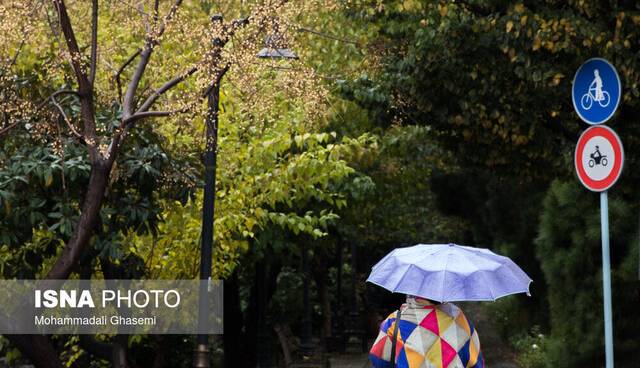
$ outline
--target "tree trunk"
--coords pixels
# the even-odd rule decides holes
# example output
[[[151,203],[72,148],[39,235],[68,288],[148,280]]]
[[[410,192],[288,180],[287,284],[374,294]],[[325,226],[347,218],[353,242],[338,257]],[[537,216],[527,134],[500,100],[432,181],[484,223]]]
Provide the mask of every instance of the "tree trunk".
[[[100,160],[93,163],[87,192],[84,198],[80,217],[72,236],[65,246],[61,254],[47,276],[47,279],[67,279],[73,270],[88,245],[95,228],[109,180],[112,163],[104,160]],[[7,335],[8,339],[38,368],[57,368],[62,367],[57,353],[48,337],[40,335]]]
[[[89,243],[90,239],[94,232],[96,223],[101,209],[104,196],[108,184],[112,163],[100,159],[98,162],[93,163],[87,192],[83,201],[81,214],[72,236],[65,246],[61,254],[50,271],[47,276],[48,279],[67,279]]]
[[[326,339],[332,336],[332,316],[331,303],[328,285],[328,272],[325,255],[318,252],[315,258],[314,276],[318,294],[322,315],[322,319],[321,336]]]

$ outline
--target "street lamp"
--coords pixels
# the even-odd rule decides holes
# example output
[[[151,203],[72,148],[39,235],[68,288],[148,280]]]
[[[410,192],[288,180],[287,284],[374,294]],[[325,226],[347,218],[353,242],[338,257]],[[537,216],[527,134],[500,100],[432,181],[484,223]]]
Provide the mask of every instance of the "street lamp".
[[[206,333],[206,327],[208,323],[208,288],[211,277],[213,243],[214,237],[214,225],[217,157],[218,139],[218,122],[220,95],[220,86],[227,67],[220,72],[220,73],[209,90],[207,96],[208,107],[205,121],[206,127],[206,138],[205,151],[202,158],[204,166],[204,176],[205,180],[203,204],[201,239],[201,253],[198,325],[200,329],[197,338],[197,343],[194,360],[194,368],[210,368],[210,362],[209,337]],[[289,49],[282,46],[282,38],[279,34],[265,38],[265,47],[258,53],[256,57],[274,59],[298,59],[297,55]],[[224,45],[223,40],[218,37],[212,41],[215,57],[220,57],[221,50]],[[221,24],[223,20],[222,15],[215,15],[210,18],[213,24]]]
[[[203,203],[201,238],[199,303],[198,318],[199,333],[197,337],[197,343],[194,360],[194,368],[210,368],[210,362],[209,337],[206,330],[209,321],[208,286],[211,278],[212,256],[214,233],[214,223],[216,180],[219,102],[220,96],[220,86],[224,71],[219,75],[208,92],[207,97],[208,108],[205,120],[206,130],[205,152],[202,157],[204,168],[204,177],[205,181]],[[215,53],[220,53],[223,45],[221,38],[216,38],[212,41]],[[214,15],[211,19],[212,23],[221,24],[223,19],[222,15]]]
[[[298,59],[298,57],[293,51],[286,47],[283,38],[280,34],[275,33],[266,37],[264,47],[260,50],[256,56],[260,58],[277,59]]]

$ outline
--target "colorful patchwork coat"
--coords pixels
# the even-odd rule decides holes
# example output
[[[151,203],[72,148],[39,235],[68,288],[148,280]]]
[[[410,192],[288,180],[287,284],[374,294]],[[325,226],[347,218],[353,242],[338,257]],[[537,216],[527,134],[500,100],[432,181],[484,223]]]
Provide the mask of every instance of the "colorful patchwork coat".
[[[401,306],[401,320],[399,324],[396,346],[396,367],[404,368],[484,368],[484,360],[481,352],[478,334],[471,323],[465,316],[460,308],[450,303],[434,305],[421,298],[407,297],[407,303]],[[380,332],[371,349],[369,356],[373,367],[380,368],[390,367],[392,339],[395,327],[397,312],[393,312],[381,323]]]

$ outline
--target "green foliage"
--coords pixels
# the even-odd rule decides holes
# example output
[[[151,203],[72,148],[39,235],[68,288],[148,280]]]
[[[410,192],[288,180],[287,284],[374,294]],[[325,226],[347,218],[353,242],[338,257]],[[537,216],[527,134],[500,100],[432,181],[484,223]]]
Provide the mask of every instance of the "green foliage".
[[[363,157],[356,163],[359,170],[371,177],[371,183],[355,205],[347,210],[344,215],[346,220],[341,230],[360,244],[374,244],[382,246],[381,250],[387,251],[387,247],[420,242],[441,241],[455,236],[460,224],[455,221],[444,218],[435,210],[430,184],[432,173],[437,170],[447,170],[451,162],[450,156],[437,147],[429,128],[410,126],[390,128],[380,138],[379,149],[371,156]]]
[[[516,360],[519,367],[524,368],[541,368],[554,367],[548,360],[546,355],[548,347],[547,336],[541,333],[539,326],[534,326],[528,334],[515,339],[513,344],[519,354]]]
[[[3,277],[35,278],[47,270],[59,250],[70,237],[80,212],[80,204],[89,178],[90,166],[86,152],[74,139],[44,138],[26,132],[15,136],[10,140],[1,140],[0,191],[0,266]],[[112,175],[110,189],[106,195],[101,214],[102,229],[94,241],[92,252],[117,262],[126,256],[122,234],[128,231],[143,233],[154,232],[159,220],[159,206],[157,200],[163,196],[179,199],[185,193],[175,188],[184,188],[185,176],[189,171],[187,161],[180,159],[172,161],[174,165],[182,165],[182,172],[178,172],[168,162],[168,157],[162,147],[162,140],[149,129],[126,142]],[[100,113],[107,125],[110,112]]]
[[[368,109],[379,124],[387,126],[392,123],[429,125],[440,143],[456,153],[462,164],[492,169],[498,174],[517,174],[523,177],[552,177],[557,173],[566,173],[563,162],[557,159],[570,150],[580,128],[570,97],[571,78],[580,64],[590,57],[601,56],[611,60],[621,75],[623,87],[623,100],[615,122],[631,122],[638,111],[639,80],[637,52],[637,24],[639,20],[635,3],[591,1],[563,3],[544,1],[517,2],[493,1],[446,2],[438,1],[386,1],[375,11],[363,5],[359,16],[380,26],[381,36],[376,41],[376,52],[382,55],[383,67],[380,75],[363,77],[345,86],[343,93]],[[637,124],[619,124],[623,137],[640,135]],[[626,148],[634,150],[638,142],[636,138],[625,139]]]
[[[323,133],[296,135],[291,136],[285,132],[291,125],[277,124],[267,128],[269,133],[249,141],[235,144],[231,139],[225,139],[226,146],[223,151],[235,149],[237,160],[221,159],[222,165],[231,164],[233,169],[220,168],[216,202],[214,272],[217,277],[228,275],[237,265],[239,256],[248,250],[248,241],[269,226],[276,226],[295,234],[304,233],[316,238],[323,236],[328,225],[338,218],[331,208],[340,209],[346,205],[346,194],[339,191],[336,185],[349,179],[353,172],[345,159],[368,145],[371,139],[365,135],[356,140],[347,138],[337,141],[334,134]],[[192,277],[196,274],[201,224],[201,194],[185,205],[165,203],[164,222],[160,224],[157,236],[129,240],[134,252],[147,260],[152,274],[162,277]],[[285,129],[284,133],[275,134],[276,129]],[[313,204],[319,204],[318,208],[308,207]]]
[[[2,151],[3,163],[0,167],[0,201],[3,209],[0,213],[0,247],[3,256],[0,267],[5,277],[33,277],[38,273],[40,265],[46,257],[54,255],[62,240],[67,239],[71,234],[73,222],[78,214],[76,198],[69,199],[67,190],[78,190],[88,181],[89,167],[85,157],[77,147],[69,147],[64,158],[54,153],[52,144],[46,145],[35,145],[27,140],[21,140],[22,144],[13,146],[9,143],[3,144],[7,149]]]
[[[600,216],[595,195],[586,191],[576,181],[568,182],[554,181],[544,201],[544,209],[540,219],[537,253],[548,287],[548,300],[550,311],[551,334],[549,338],[549,361],[556,367],[589,366],[593,361],[603,361],[602,282],[601,271]],[[617,291],[614,295],[614,329],[616,349],[616,359],[619,365],[631,364],[634,358],[633,348],[638,322],[633,316],[637,307],[637,287],[636,274],[624,270],[630,263],[637,259],[637,238],[637,223],[629,205],[621,198],[614,197],[609,199],[611,256],[613,279],[612,288]]]

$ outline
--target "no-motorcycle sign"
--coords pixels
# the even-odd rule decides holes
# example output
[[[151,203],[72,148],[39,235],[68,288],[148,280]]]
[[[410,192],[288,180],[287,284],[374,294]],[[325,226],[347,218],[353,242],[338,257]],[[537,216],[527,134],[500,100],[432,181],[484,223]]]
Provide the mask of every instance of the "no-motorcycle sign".
[[[621,174],[624,158],[624,153],[621,141],[617,134],[610,128],[606,126],[601,125],[588,128],[580,137],[576,147],[574,159],[577,176],[584,186],[590,190],[596,192],[600,192],[605,191],[615,184]]]

